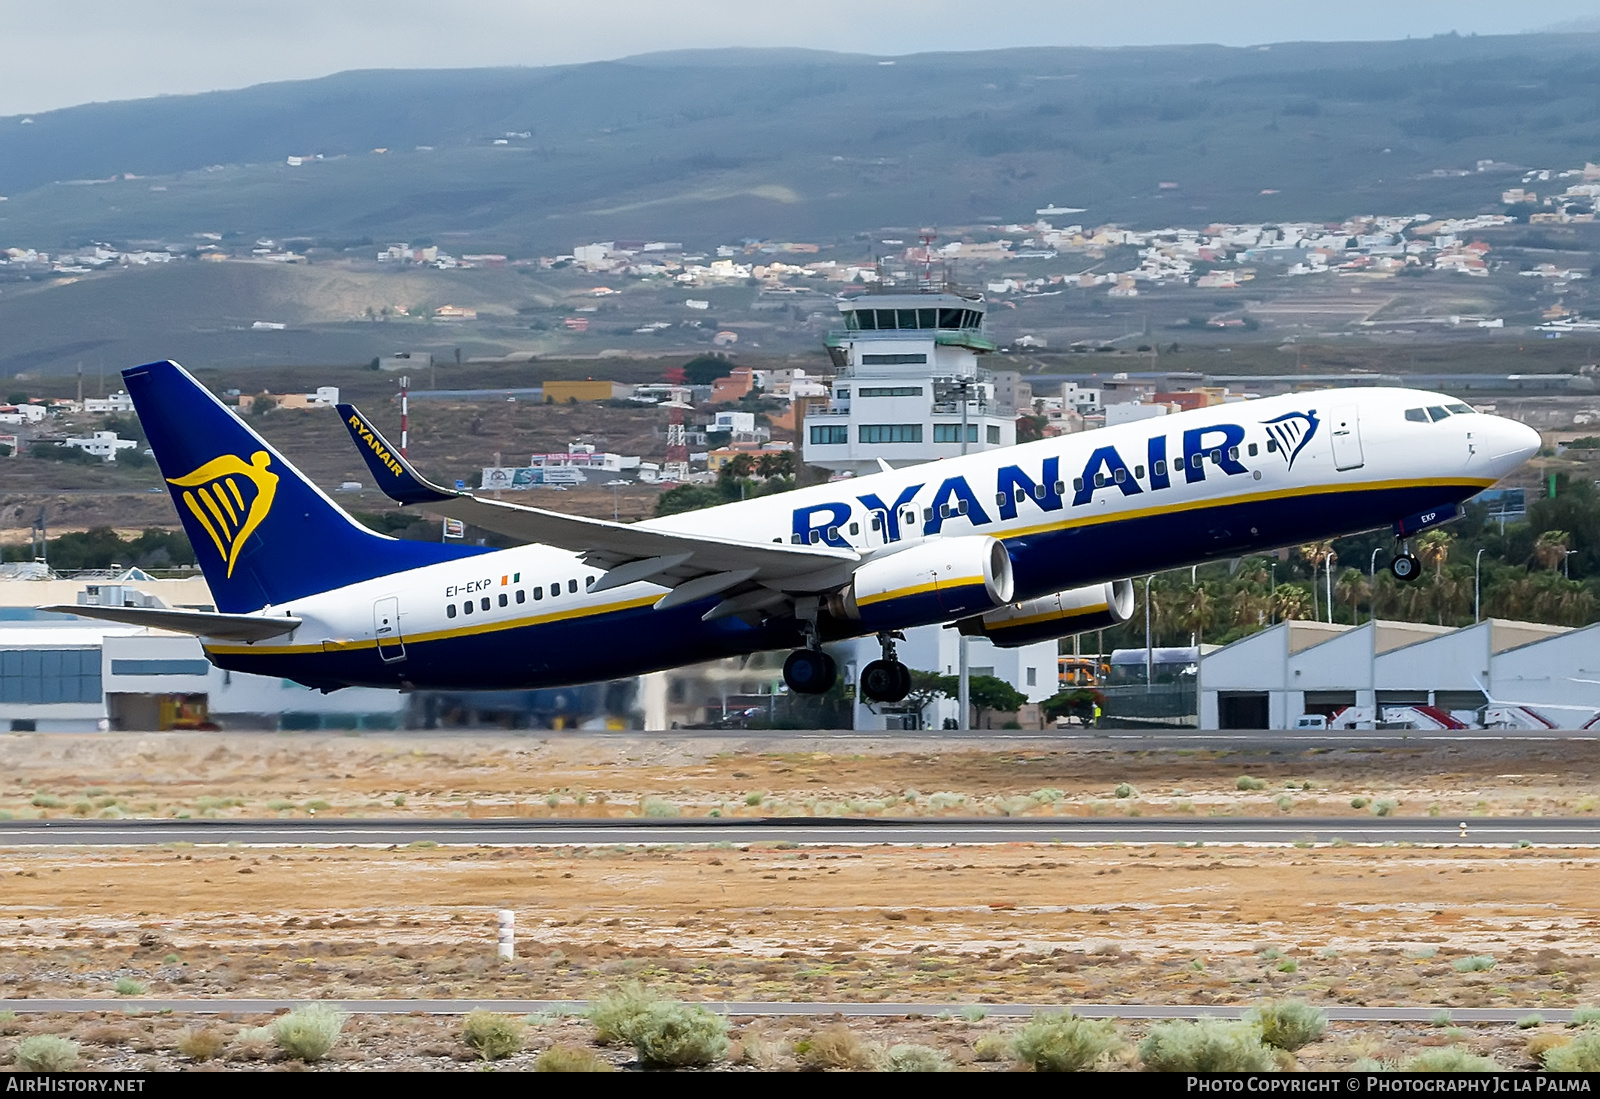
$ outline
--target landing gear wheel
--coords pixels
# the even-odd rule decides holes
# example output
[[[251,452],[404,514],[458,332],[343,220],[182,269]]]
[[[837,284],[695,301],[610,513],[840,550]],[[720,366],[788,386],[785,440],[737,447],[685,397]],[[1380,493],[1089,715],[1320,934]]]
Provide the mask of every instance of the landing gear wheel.
[[[1420,562],[1416,557],[1406,552],[1393,558],[1389,565],[1390,572],[1397,580],[1407,583],[1415,582],[1420,575]]]
[[[823,694],[833,686],[837,678],[837,665],[831,656],[818,650],[800,649],[790,654],[785,663],[783,673],[785,682],[791,691],[799,694],[816,695]]]
[[[866,665],[860,674],[860,688],[866,699],[873,702],[892,703],[901,702],[909,693],[911,684],[909,668],[897,661],[875,660]]]

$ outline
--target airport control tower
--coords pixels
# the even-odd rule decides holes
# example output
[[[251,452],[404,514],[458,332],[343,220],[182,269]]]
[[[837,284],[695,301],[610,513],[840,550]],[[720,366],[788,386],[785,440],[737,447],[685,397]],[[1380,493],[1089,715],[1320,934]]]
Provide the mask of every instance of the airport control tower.
[[[896,466],[961,455],[964,423],[967,454],[1015,443],[1015,410],[996,404],[994,380],[979,366],[978,356],[996,349],[983,333],[986,305],[982,298],[946,288],[868,293],[838,302],[845,327],[829,334],[826,345],[838,371],[827,406],[807,412],[802,446],[804,463],[840,472],[860,474],[878,472],[880,457]]]

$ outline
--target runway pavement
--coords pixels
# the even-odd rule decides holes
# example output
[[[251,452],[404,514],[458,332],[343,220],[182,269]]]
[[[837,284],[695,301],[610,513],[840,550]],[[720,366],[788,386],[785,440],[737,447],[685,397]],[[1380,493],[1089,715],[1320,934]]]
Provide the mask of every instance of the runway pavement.
[[[1472,818],[1465,821],[1436,818],[1070,818],[1056,817],[966,818],[939,817],[906,819],[825,818],[557,820],[494,819],[92,820],[59,819],[0,822],[0,847],[109,847],[171,844],[316,845],[401,846],[416,843],[472,846],[657,845],[778,842],[819,845],[1060,843],[1065,844],[1172,844],[1407,843],[1423,845],[1600,845],[1600,818]]]
[[[973,1003],[703,1001],[703,1007],[728,1016],[818,1016],[889,1017],[955,1015],[979,1009],[989,1018],[1027,1018],[1038,1012],[1070,1009],[1081,1016],[1130,1020],[1240,1016],[1247,1007],[1215,1005],[1068,1003],[1007,1004]],[[119,997],[71,999],[56,998],[0,999],[0,1011],[47,1013],[137,1012],[144,1013],[262,1015],[288,1010],[306,1001],[294,999]],[[1333,1005],[1323,1008],[1331,1021],[1432,1022],[1444,1011],[1454,1023],[1513,1023],[1537,1012],[1546,1023],[1570,1023],[1573,1010],[1538,1007],[1506,1008],[1467,1008]],[[417,1014],[458,1015],[480,1008],[511,1014],[574,1014],[586,1010],[590,1002],[511,999],[332,1000],[349,1012],[361,1014]]]

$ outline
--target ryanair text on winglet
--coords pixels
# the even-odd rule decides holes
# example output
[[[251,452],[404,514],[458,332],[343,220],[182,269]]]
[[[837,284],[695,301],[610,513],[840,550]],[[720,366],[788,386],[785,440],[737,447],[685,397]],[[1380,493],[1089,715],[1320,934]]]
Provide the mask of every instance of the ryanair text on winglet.
[[[369,447],[389,471],[397,477],[403,476],[403,468],[390,452],[380,441],[373,431],[366,426],[359,416],[353,413],[348,418],[348,422],[363,443]]]

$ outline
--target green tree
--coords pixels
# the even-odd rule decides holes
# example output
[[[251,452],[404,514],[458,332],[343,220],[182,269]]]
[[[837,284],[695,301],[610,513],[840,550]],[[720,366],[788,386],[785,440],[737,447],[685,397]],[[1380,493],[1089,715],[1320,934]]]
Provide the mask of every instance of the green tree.
[[[691,385],[710,385],[718,378],[728,375],[732,365],[729,360],[713,355],[700,355],[683,364],[684,379]]]
[[[979,724],[981,724],[983,715],[990,712],[1011,713],[1021,709],[1028,701],[1026,695],[998,677],[987,675],[969,676],[969,697],[972,704],[979,712]]]

